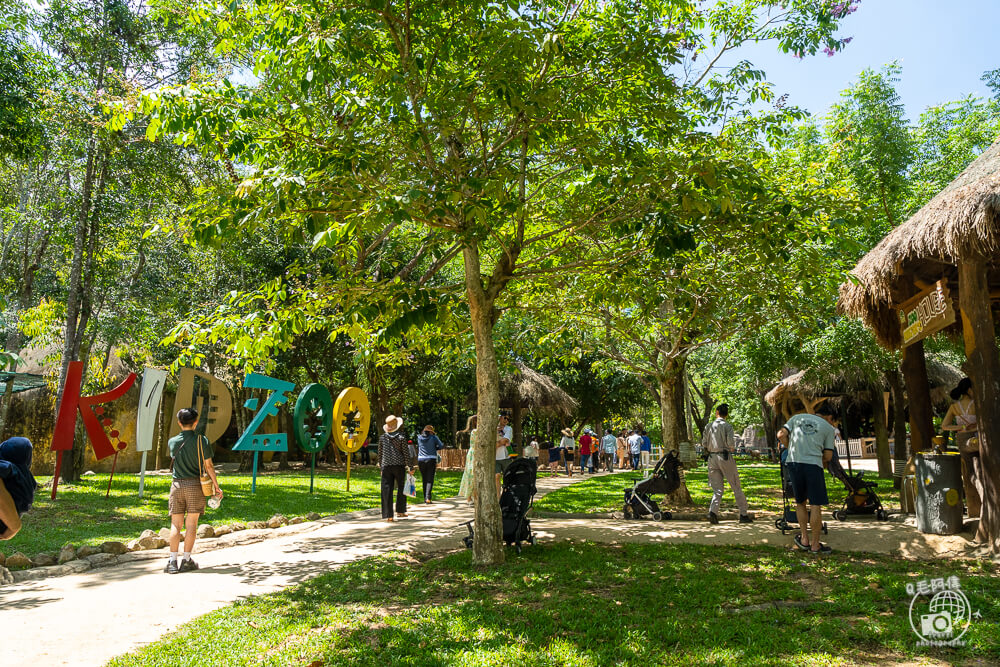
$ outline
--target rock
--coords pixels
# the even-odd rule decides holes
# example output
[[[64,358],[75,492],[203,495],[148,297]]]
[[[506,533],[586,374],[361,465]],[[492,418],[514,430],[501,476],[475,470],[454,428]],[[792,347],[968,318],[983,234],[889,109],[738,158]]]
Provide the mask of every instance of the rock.
[[[169,540],[170,536],[171,530],[170,528],[161,528],[158,533],[158,536],[162,539]]]
[[[319,520],[321,517],[320,513],[315,512],[311,512],[306,515],[306,518],[310,521],[315,521]]]
[[[97,474],[93,471],[89,470],[82,473],[81,476],[93,476]]]
[[[4,566],[0,565],[0,584],[10,584],[14,583],[14,579],[10,571]]]
[[[268,523],[261,521],[251,521],[247,523],[247,529],[264,529],[268,527]]]
[[[57,556],[48,552],[43,552],[38,554],[31,560],[32,566],[37,567],[42,567],[54,565],[57,563]]]
[[[237,532],[242,531],[247,529],[247,525],[243,523],[238,522],[236,523],[230,524],[230,529],[231,527],[232,532]]]
[[[57,562],[61,565],[76,559],[76,548],[71,544],[67,544],[60,550]]]
[[[231,527],[228,525],[221,525],[214,528],[215,537],[218,537],[229,534],[233,532]]]
[[[300,516],[296,517],[294,517],[289,521],[289,525],[295,525],[300,524],[305,522],[305,518]]]
[[[101,547],[101,552],[114,555],[120,555],[126,553],[128,550],[127,546],[123,543],[118,541],[110,541],[102,543]]]
[[[17,552],[6,558],[5,567],[9,569],[18,569],[31,567],[32,563],[30,559],[24,554],[20,552]]]
[[[156,536],[158,534],[157,533],[150,529],[145,529],[147,530],[143,530],[139,537],[139,539]]]
[[[277,528],[288,524],[288,520],[285,516],[280,514],[276,514],[271,517],[266,523],[268,528]]]
[[[197,530],[197,538],[211,538],[215,536],[215,532],[212,526],[207,524],[205,525],[200,525]]]
[[[115,555],[107,553],[97,553],[86,558],[85,560],[89,563],[92,568],[97,568],[111,565],[117,562],[117,559]]]
[[[139,545],[143,550],[147,550],[163,548],[167,545],[167,541],[157,536],[149,536],[151,537],[140,538],[138,541]]]
[[[79,548],[76,553],[78,559],[83,559],[95,554],[102,553],[100,549],[96,547],[86,545]]]
[[[127,543],[127,547],[129,552],[137,551],[142,549],[139,539],[134,539]]]

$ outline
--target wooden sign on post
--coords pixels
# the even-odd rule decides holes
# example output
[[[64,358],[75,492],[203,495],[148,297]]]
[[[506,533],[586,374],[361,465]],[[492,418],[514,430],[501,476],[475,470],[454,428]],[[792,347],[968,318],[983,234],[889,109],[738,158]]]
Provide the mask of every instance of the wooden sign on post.
[[[904,348],[944,329],[957,321],[949,291],[943,280],[939,280],[935,285],[924,290],[898,307]]]

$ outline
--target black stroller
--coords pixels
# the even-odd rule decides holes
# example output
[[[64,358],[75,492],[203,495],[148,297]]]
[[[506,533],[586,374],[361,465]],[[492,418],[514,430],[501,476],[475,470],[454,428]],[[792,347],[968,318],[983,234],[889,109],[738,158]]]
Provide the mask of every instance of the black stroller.
[[[876,483],[864,479],[864,470],[854,474],[851,464],[850,451],[848,446],[848,469],[846,472],[840,463],[838,453],[834,450],[832,458],[828,464],[828,470],[833,477],[843,483],[847,492],[843,508],[833,511],[833,517],[839,521],[846,520],[848,515],[867,515],[874,514],[878,520],[883,521],[888,520],[888,515],[882,504],[876,491],[877,487]]]
[[[537,463],[532,459],[519,459],[512,461],[504,473],[502,479],[502,491],[499,501],[503,527],[503,540],[506,545],[514,544],[519,555],[523,541],[534,545],[535,538],[530,529],[530,522],[525,515],[531,507],[536,493]],[[472,549],[474,539],[473,521],[466,523],[470,534],[462,539],[466,547]]]
[[[783,535],[788,531],[798,530],[798,519],[795,508],[791,506],[790,501],[794,496],[790,480],[786,467],[786,460],[788,453],[787,447],[780,452],[779,460],[783,505],[783,515],[775,520],[775,527],[781,531]],[[826,522],[822,522],[822,534],[828,534],[828,528]]]
[[[679,472],[680,464],[677,451],[673,450],[664,455],[656,464],[650,476],[644,479],[634,478],[633,486],[625,488],[624,493],[623,518],[629,520],[646,516],[650,516],[656,521],[673,518],[669,511],[661,511],[657,503],[651,498],[651,494],[666,494],[675,491],[680,485],[680,476]]]

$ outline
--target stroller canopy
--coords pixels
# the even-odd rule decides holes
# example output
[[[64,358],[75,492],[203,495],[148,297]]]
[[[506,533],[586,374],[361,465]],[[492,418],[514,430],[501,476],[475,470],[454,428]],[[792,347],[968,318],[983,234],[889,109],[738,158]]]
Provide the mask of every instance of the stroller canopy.
[[[679,472],[680,462],[675,449],[664,455],[656,464],[650,477],[638,483],[635,487],[635,492],[647,494],[665,494],[674,492],[680,485],[680,476]]]

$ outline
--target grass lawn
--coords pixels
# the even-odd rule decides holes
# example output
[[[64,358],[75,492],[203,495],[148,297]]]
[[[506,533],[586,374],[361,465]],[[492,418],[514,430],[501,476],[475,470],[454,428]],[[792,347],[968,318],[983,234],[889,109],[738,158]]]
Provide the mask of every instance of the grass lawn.
[[[640,473],[626,472],[588,479],[546,495],[534,504],[538,510],[557,512],[604,512],[621,510],[623,503],[623,489],[631,486],[634,478],[641,477]],[[737,463],[741,484],[751,510],[780,511],[782,504],[779,466],[775,464],[753,463]],[[708,483],[707,466],[702,465],[684,473],[689,491],[696,506],[707,508],[713,493]],[[846,494],[842,483],[825,474],[832,510],[840,506]],[[884,506],[898,507],[899,492],[893,489],[891,480],[879,480],[879,494]],[[736,509],[732,494],[727,485],[722,504],[722,510]],[[874,473],[866,473],[866,478],[874,479]]]
[[[297,665],[312,667],[339,665],[831,665],[885,664],[925,656],[951,664],[998,664],[1000,660],[1000,569],[996,564],[961,562],[917,563],[889,558],[869,559],[840,555],[819,559],[776,548],[713,547],[694,545],[606,545],[561,543],[533,546],[495,570],[472,567],[468,551],[417,562],[407,554],[395,553],[354,563],[283,592],[242,601],[193,621],[155,643],[112,661],[111,666],[240,665]],[[962,648],[919,647],[908,621],[907,581],[956,575],[973,608],[983,613],[964,637],[968,645]],[[800,605],[775,607],[773,601]]]
[[[77,484],[60,484],[56,501],[51,500],[48,490],[39,490],[33,507],[23,518],[24,528],[12,541],[4,542],[0,547],[7,555],[17,550],[31,556],[44,551],[57,551],[65,543],[97,545],[112,540],[125,542],[137,538],[144,529],[158,530],[169,525],[167,506],[170,476],[146,476],[144,499],[137,498],[138,478],[135,474],[115,475],[109,499],[105,497],[109,478],[104,474],[87,477]],[[207,511],[201,522],[213,525],[267,519],[275,514],[283,514],[289,518],[315,512],[325,515],[379,507],[379,471],[374,468],[353,468],[351,474],[351,491],[347,493],[344,471],[316,471],[315,495],[309,493],[309,470],[258,475],[256,495],[250,493],[251,474],[226,474],[219,477],[225,496],[220,509]],[[456,495],[462,471],[437,471],[433,493],[438,499]],[[420,475],[415,473],[419,493]]]

